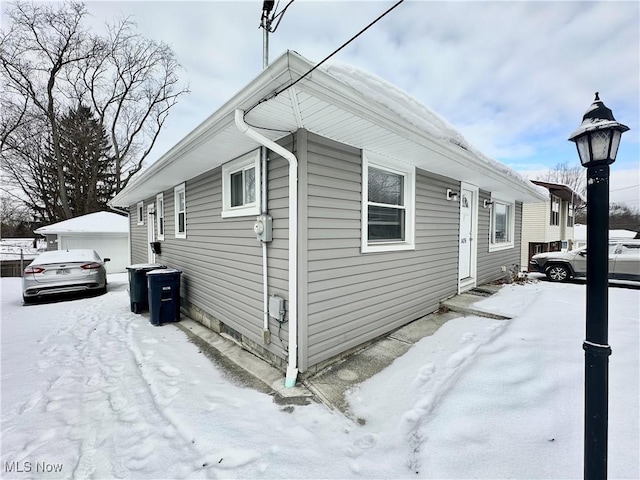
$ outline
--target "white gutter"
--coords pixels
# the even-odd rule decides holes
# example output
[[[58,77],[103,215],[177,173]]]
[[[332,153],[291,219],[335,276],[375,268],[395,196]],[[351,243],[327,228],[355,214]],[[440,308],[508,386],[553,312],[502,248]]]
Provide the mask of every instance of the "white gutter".
[[[297,177],[298,161],[294,154],[249,127],[244,121],[244,111],[240,109],[235,109],[235,124],[240,131],[260,144],[285,158],[289,163],[289,238],[288,242],[289,256],[288,288],[289,298],[289,322],[288,363],[285,381],[285,387],[289,388],[295,386],[298,371],[297,364],[297,247]]]

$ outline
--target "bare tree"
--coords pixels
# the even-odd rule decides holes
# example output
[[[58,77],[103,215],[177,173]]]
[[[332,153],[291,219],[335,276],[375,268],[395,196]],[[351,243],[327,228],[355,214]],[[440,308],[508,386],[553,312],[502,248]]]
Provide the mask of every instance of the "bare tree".
[[[58,110],[67,93],[62,78],[67,70],[74,67],[78,62],[91,58],[99,47],[96,41],[85,31],[81,28],[81,22],[87,11],[81,3],[65,3],[59,7],[16,2],[7,13],[11,26],[8,32],[3,33],[0,43],[0,60],[8,93],[14,93],[19,100],[14,103],[24,105],[25,110],[30,107],[41,114],[47,120],[51,136],[51,141],[58,180],[59,199],[64,216],[70,219],[71,213],[67,193],[64,187],[64,166],[59,149]],[[15,130],[19,124],[3,120],[2,124],[8,123],[7,130]],[[22,122],[26,118],[22,115],[14,118],[14,122]]]
[[[171,108],[175,105],[180,95],[189,92],[186,88],[180,87],[177,73],[180,67],[171,49],[165,44],[149,40],[134,32],[135,23],[127,18],[107,26],[107,34],[104,40],[105,46],[100,53],[84,63],[73,82],[77,97],[88,101],[109,133],[115,159],[116,193],[124,188],[132,176],[139,171],[154,145]]]
[[[24,190],[30,204],[38,207],[51,220],[71,219],[74,210],[64,181],[69,160],[61,150],[60,120],[63,112],[80,104],[88,104],[97,115],[100,126],[106,130],[113,150],[115,193],[125,187],[131,176],[141,169],[144,161],[152,149],[170,110],[187,89],[179,86],[177,73],[180,67],[169,46],[143,38],[134,32],[135,24],[126,19],[107,27],[106,36],[98,37],[82,25],[87,13],[84,4],[75,1],[52,4],[35,4],[18,1],[5,10],[9,27],[0,37],[0,70],[2,77],[2,111],[0,115],[0,151],[8,180]],[[38,187],[45,187],[41,172],[50,161],[55,170],[54,193],[48,191],[45,198],[37,198]],[[37,127],[35,138],[28,136]]]
[[[586,170],[579,165],[570,166],[566,162],[562,163],[557,163],[554,168],[548,171],[544,174],[538,176],[537,180],[569,186],[574,191],[584,197],[586,189]]]

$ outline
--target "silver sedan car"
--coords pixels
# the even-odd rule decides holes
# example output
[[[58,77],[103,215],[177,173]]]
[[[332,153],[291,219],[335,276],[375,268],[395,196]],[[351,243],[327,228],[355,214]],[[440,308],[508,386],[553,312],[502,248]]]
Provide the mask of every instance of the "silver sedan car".
[[[104,264],[110,260],[109,258],[102,259],[94,250],[84,249],[62,250],[45,252],[39,255],[25,268],[23,276],[23,299],[25,303],[51,295],[78,292],[88,292],[105,293],[107,288],[107,278]]]

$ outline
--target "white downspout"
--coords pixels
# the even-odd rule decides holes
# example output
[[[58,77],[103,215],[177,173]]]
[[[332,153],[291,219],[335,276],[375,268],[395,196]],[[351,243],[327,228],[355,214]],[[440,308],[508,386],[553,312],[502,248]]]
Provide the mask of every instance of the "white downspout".
[[[298,161],[294,154],[252,129],[244,121],[244,111],[240,109],[235,109],[235,124],[240,131],[264,146],[285,158],[289,163],[289,263],[288,281],[289,299],[289,324],[288,363],[285,381],[285,387],[289,388],[295,386],[298,371],[297,364],[297,213],[298,209],[297,198],[297,179]]]
[[[262,241],[262,248],[263,284],[263,342],[267,345],[270,341],[269,321],[268,302],[268,275],[267,262],[268,258],[267,251],[267,242]],[[268,199],[267,191],[268,187],[267,162],[267,148],[262,145],[260,155],[262,177],[261,200],[261,213],[266,215],[268,212],[268,207],[267,203]]]

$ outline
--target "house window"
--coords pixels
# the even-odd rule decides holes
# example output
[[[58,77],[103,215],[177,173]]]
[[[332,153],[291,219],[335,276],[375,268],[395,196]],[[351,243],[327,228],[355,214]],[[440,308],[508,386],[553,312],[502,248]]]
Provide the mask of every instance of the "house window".
[[[555,226],[559,225],[560,209],[560,200],[559,198],[552,195],[551,198],[551,218],[550,225]]]
[[[252,215],[256,215],[260,213],[260,155],[258,150],[242,157],[227,164],[222,166],[222,180],[223,200],[222,217],[225,218]]]
[[[573,227],[574,223],[574,207],[572,203],[568,202],[568,206],[567,225],[569,227]]]
[[[174,188],[174,202],[175,224],[175,238],[186,238],[186,202],[185,185],[184,183]]]
[[[137,204],[137,225],[144,225],[144,202],[140,202],[138,203]]]
[[[415,177],[413,168],[407,167],[391,166],[387,160],[370,154],[363,154],[363,217],[362,252],[375,252],[414,249],[414,233]]]
[[[513,248],[514,244],[515,214],[515,205],[509,202],[492,199],[491,217],[490,240],[489,251],[495,251],[509,248]]]
[[[164,240],[164,210],[163,193],[161,193],[156,196],[156,207],[157,223],[156,221],[157,227],[157,240]]]

